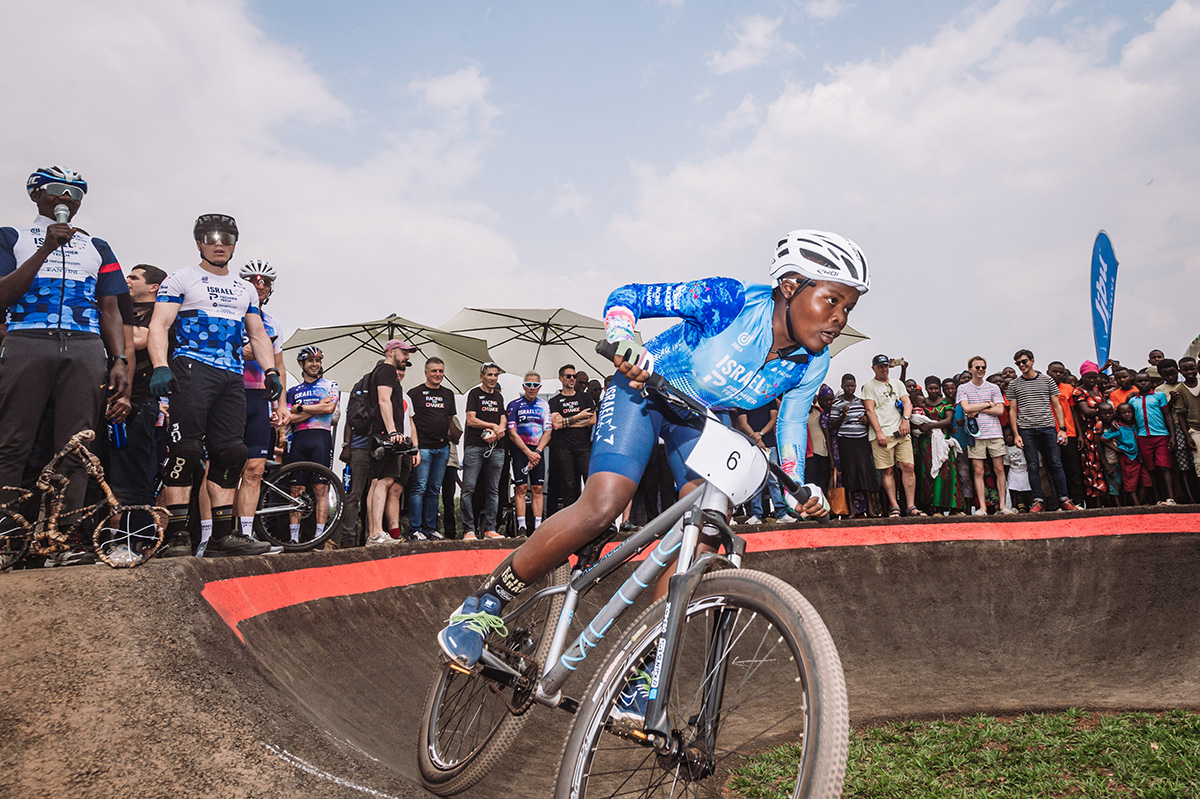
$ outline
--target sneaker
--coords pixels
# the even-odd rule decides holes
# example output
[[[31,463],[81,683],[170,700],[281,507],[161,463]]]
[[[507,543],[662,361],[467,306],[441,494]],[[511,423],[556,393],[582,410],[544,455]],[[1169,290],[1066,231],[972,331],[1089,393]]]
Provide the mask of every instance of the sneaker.
[[[651,675],[643,668],[638,668],[627,681],[617,699],[609,718],[612,723],[634,728],[640,729],[644,726],[646,711],[648,706]]]
[[[157,558],[167,558],[189,556],[193,554],[190,538],[186,533],[169,540],[165,545],[157,554]]]
[[[434,531],[427,534],[427,540],[438,541],[443,541],[447,539],[438,531]]]
[[[504,536],[495,531],[490,530],[483,532],[482,537],[485,539],[502,539]],[[524,528],[522,528],[523,533]]]
[[[1063,497],[1060,501],[1060,506],[1059,510],[1064,512],[1067,511],[1077,511],[1082,510],[1069,499]]]
[[[392,543],[394,539],[386,532],[380,532],[369,537],[366,542],[366,546],[372,546]]]
[[[627,521],[620,526],[619,531],[625,533],[635,532],[640,529],[637,525],[631,522]]]
[[[222,557],[260,555],[265,554],[271,549],[271,545],[264,542],[256,541],[240,533],[231,533],[220,538],[210,538],[205,553],[205,557]]]
[[[250,537],[252,541],[259,543],[266,544],[269,548],[265,554],[278,554],[283,552],[284,550],[283,546],[279,545],[274,545],[265,541],[257,535],[252,533]]]
[[[60,552],[47,556],[43,564],[44,567],[52,567],[95,564],[98,560],[97,556],[94,552],[88,551],[80,551],[78,552]]]
[[[789,516],[785,513],[781,513],[774,517],[774,521],[778,523],[785,523],[789,521]]]
[[[1172,498],[1168,498],[1157,503],[1158,506],[1177,506],[1177,502]]]
[[[485,594],[481,597],[469,596],[463,603],[448,619],[448,626],[438,633],[438,643],[444,654],[451,660],[466,668],[472,668],[481,657],[485,637],[494,632],[505,637],[508,633],[507,627],[498,615],[500,603],[497,598],[489,594]]]
[[[747,525],[758,525],[762,524],[762,520],[758,517],[753,515],[746,519],[743,523]]]
[[[1039,513],[1044,511],[1043,501],[1039,499],[1035,499],[1032,503],[1029,510],[1030,513]]]
[[[973,509],[972,514],[974,516],[987,516],[988,514],[985,508],[979,508],[977,507]]]
[[[462,541],[475,541],[479,540],[476,535],[474,531],[466,531],[463,536]]]
[[[1002,515],[1013,515],[1018,513],[1017,509],[1010,506],[1006,506],[998,512]]]
[[[413,531],[409,537],[409,540],[416,541],[426,541],[430,540],[428,536],[420,531]]]

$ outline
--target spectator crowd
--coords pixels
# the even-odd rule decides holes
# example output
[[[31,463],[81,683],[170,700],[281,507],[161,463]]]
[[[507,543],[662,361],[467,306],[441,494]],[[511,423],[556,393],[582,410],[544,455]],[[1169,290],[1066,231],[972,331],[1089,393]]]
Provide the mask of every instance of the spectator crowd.
[[[602,386],[570,363],[557,370],[561,390],[547,399],[539,372],[524,373],[519,396],[503,396],[499,364],[480,363],[479,384],[466,393],[460,424],[458,398],[444,383],[446,365],[436,357],[420,358],[421,377],[411,380],[417,348],[402,339],[387,341],[379,363],[353,385],[343,408],[341,386],[326,377],[320,347],[303,347],[296,355],[297,385],[287,386],[279,323],[265,309],[275,288],[276,271],[264,260],[233,267],[238,235],[236,220],[221,214],[203,214],[193,228],[200,264],[171,272],[147,263],[123,271],[108,243],[71,224],[86,195],[87,182],[73,170],[46,166],[30,175],[26,188],[39,213],[30,225],[0,228],[0,307],[6,308],[0,381],[0,486],[29,486],[41,467],[80,429],[109,430],[97,442],[113,490],[125,504],[161,504],[170,513],[163,556],[263,554],[276,548],[256,538],[253,519],[268,458],[334,465],[334,439],[341,425],[346,501],[333,545],[378,545],[398,539],[485,538],[524,535],[581,495]],[[1200,501],[1200,388],[1195,357],[1171,359],[1154,349],[1145,367],[1084,361],[1074,373],[1057,360],[1041,371],[1031,350],[1021,348],[999,372],[977,355],[958,373],[911,380],[906,360],[876,355],[869,379],[843,375],[838,390],[822,385],[808,420],[806,481],[824,488],[836,515],[855,518],[1031,512]],[[675,499],[675,490],[660,442],[635,499],[614,524],[628,529],[643,524]],[[734,424],[778,464],[775,436],[778,402],[734,416]],[[787,511],[773,477],[739,514],[750,525],[785,518]],[[81,505],[87,481],[74,476],[67,500]],[[324,501],[330,486],[309,487]],[[327,520],[318,512],[317,535]]]

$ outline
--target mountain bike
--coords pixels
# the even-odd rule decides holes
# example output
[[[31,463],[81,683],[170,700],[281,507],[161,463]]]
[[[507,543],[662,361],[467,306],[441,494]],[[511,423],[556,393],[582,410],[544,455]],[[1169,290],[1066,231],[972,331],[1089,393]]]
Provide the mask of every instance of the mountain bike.
[[[848,749],[848,712],[844,676],[834,642],[815,609],[795,588],[772,575],[740,568],[747,544],[727,523],[729,509],[761,489],[770,468],[789,492],[804,502],[810,493],[771,463],[749,438],[722,423],[713,413],[654,375],[646,385],[704,429],[687,463],[705,482],[602,557],[603,539],[579,551],[574,568],[560,567],[538,586],[527,589],[504,613],[508,636],[488,636],[481,661],[471,670],[446,661],[439,667],[427,697],[419,735],[418,764],[425,787],[441,796],[461,792],[482,779],[511,746],[536,703],[575,714],[564,746],[555,795],[560,799],[627,796],[731,796],[748,768],[749,759],[783,743],[795,748],[795,778],[779,788],[781,795],[830,799],[841,795]],[[583,693],[574,698],[562,692],[568,680],[599,646],[621,616],[675,559],[667,594],[652,604],[620,634]],[[656,545],[570,643],[572,621],[583,596],[652,544]],[[649,704],[640,727],[615,720],[612,712],[621,691],[640,672],[649,672]],[[697,554],[700,538],[720,541],[720,552]]]
[[[168,515],[164,508],[146,505],[124,505],[116,498],[107,482],[99,459],[87,449],[86,443],[94,439],[94,430],[84,430],[75,434],[42,470],[36,483],[40,496],[38,518],[33,522],[28,522],[18,509],[32,497],[33,492],[19,487],[5,487],[0,490],[13,493],[14,497],[0,504],[0,570],[7,569],[29,556],[42,556],[52,560],[83,549],[88,543],[81,533],[90,520],[99,520],[92,533],[90,546],[101,561],[115,568],[134,567],[151,558],[160,546]],[[93,479],[105,496],[99,502],[71,511],[64,510],[69,477],[60,469],[67,458],[73,458],[81,463],[87,476]]]
[[[262,479],[258,505],[254,519],[254,529],[261,539],[282,547],[286,551],[306,551],[319,548],[338,530],[345,504],[345,492],[342,480],[328,467],[318,463],[303,461],[282,465],[274,461],[267,461],[267,470]],[[321,532],[317,531],[317,523],[324,523]],[[299,526],[293,535],[293,524]]]

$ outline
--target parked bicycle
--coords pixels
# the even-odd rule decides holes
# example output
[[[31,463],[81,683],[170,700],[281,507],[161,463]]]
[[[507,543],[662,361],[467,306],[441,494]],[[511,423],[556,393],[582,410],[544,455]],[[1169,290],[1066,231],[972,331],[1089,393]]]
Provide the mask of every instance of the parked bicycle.
[[[164,508],[147,505],[124,505],[116,498],[107,482],[99,460],[85,445],[94,438],[94,430],[84,430],[74,435],[43,469],[36,483],[40,496],[38,518],[31,524],[18,510],[34,493],[21,487],[2,487],[0,491],[14,493],[14,498],[0,504],[0,570],[11,568],[26,557],[41,557],[62,562],[66,556],[90,547],[101,561],[115,568],[134,567],[151,558],[160,546],[168,515]],[[85,473],[103,492],[104,500],[72,511],[64,510],[69,477],[60,469],[69,457],[79,461]],[[85,535],[87,523],[98,520],[89,540]]]
[[[303,461],[282,465],[268,460],[266,472],[262,480],[258,506],[255,512],[254,529],[261,539],[282,547],[286,551],[308,551],[322,546],[337,531],[345,506],[345,490],[341,479],[328,467],[318,463]]]
[[[563,749],[555,796],[559,799],[606,796],[725,796],[749,758],[784,742],[797,747],[796,779],[781,792],[786,796],[831,799],[841,795],[848,747],[848,712],[844,677],[834,642],[815,609],[795,588],[772,575],[740,568],[747,543],[727,523],[728,510],[762,488],[769,467],[802,504],[809,493],[771,463],[754,443],[654,374],[647,384],[704,429],[687,463],[705,482],[602,558],[603,539],[579,551],[574,568],[562,567],[513,602],[503,617],[508,636],[489,635],[480,663],[469,669],[447,661],[439,667],[428,694],[420,731],[418,762],[424,786],[441,796],[458,793],[479,782],[507,751],[537,704],[565,710],[576,717]],[[668,595],[652,603],[618,638],[584,692],[571,697],[562,689],[613,628],[618,619],[674,560]],[[572,622],[582,597],[654,543],[654,548],[570,643]],[[619,694],[639,672],[648,672],[650,697],[643,725],[628,725],[613,713]],[[700,538],[720,541],[721,552],[696,554]]]

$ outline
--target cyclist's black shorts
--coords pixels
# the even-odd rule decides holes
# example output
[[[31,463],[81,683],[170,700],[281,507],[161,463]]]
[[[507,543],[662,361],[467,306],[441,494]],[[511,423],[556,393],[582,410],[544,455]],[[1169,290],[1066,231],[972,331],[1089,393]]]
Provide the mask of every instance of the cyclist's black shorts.
[[[323,429],[307,429],[294,431],[285,462],[292,463],[303,461],[310,461],[332,468],[333,448],[331,431]]]
[[[246,388],[246,419],[244,440],[249,452],[248,459],[267,458],[272,445],[271,408],[265,389]]]
[[[209,453],[242,444],[246,427],[246,396],[242,372],[227,371],[181,356],[172,360],[171,369],[175,387],[169,397],[169,408],[172,442],[187,441],[203,441]]]
[[[531,467],[527,473],[525,469],[529,463],[529,459],[522,450],[514,446],[511,450],[512,480],[514,486],[528,484],[537,487],[543,486],[545,481],[546,463],[547,458],[544,453],[536,467]]]

